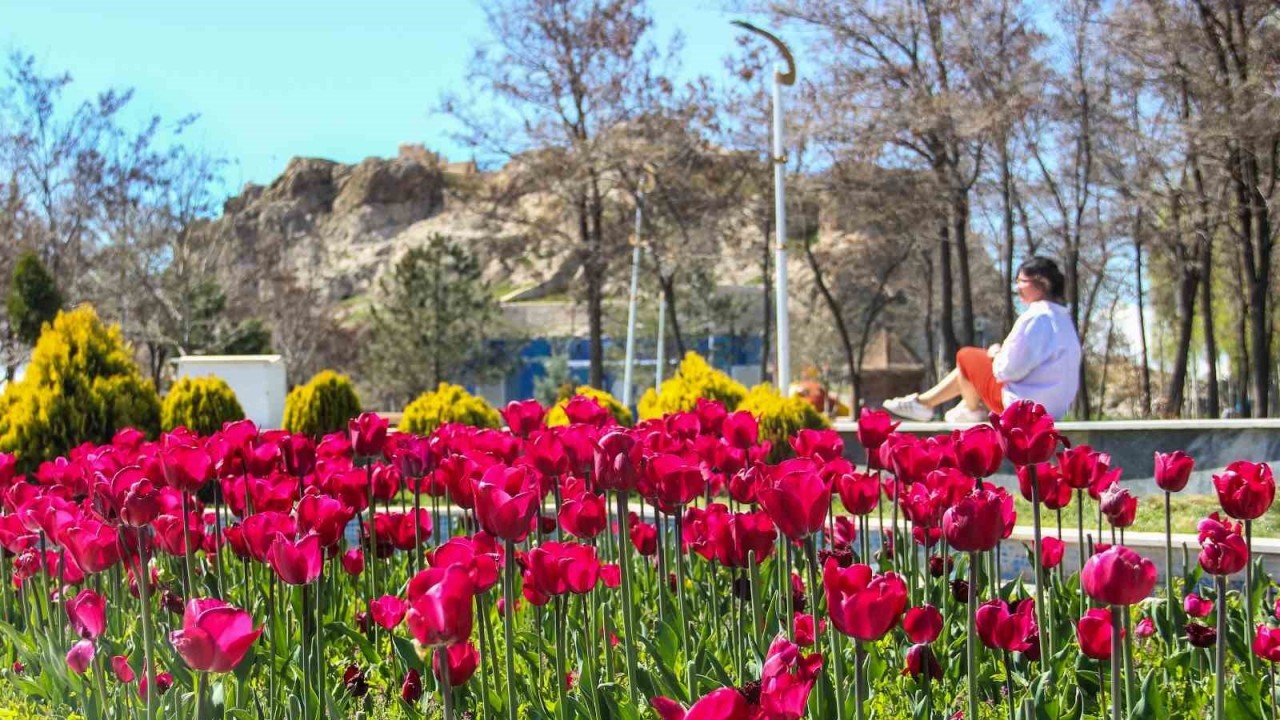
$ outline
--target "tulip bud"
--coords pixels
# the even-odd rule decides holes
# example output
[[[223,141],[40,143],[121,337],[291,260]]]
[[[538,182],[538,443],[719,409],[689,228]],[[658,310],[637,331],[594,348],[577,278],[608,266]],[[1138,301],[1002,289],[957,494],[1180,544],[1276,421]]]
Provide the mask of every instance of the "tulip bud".
[[[182,596],[171,590],[166,589],[161,596],[161,605],[169,612],[176,615],[180,615],[184,612],[185,606],[185,602]]]
[[[1144,617],[1135,628],[1134,632],[1135,636],[1141,639],[1146,639],[1152,637],[1156,630],[1153,619],[1149,617]]]
[[[906,666],[902,671],[902,675],[909,675],[914,679],[920,680],[921,676],[926,674],[934,680],[941,680],[943,676],[942,670],[929,644],[915,644],[909,648],[906,657]]]
[[[1214,646],[1217,639],[1217,632],[1215,628],[1193,622],[1189,623],[1185,626],[1188,641],[1192,646],[1202,648],[1209,648]]]
[[[403,681],[400,694],[402,699],[407,703],[414,704],[421,698],[423,691],[420,674],[414,669],[410,669],[406,674]]]
[[[940,555],[931,555],[929,559],[929,569],[930,575],[934,578],[940,578],[949,573],[954,565],[954,559],[949,555],[944,556]]]
[[[958,603],[967,604],[968,602],[970,587],[968,581],[961,579],[951,581],[950,586],[953,598]]]
[[[368,687],[365,676],[358,666],[354,664],[349,664],[344,672],[343,679],[343,683],[350,695],[357,698],[363,697],[368,691]]]
[[[1195,460],[1181,450],[1176,450],[1170,453],[1155,452],[1154,457],[1154,477],[1157,485],[1166,492],[1170,493],[1182,491],[1187,484],[1195,464]]]
[[[90,666],[96,654],[96,648],[93,641],[85,639],[75,643],[66,655],[66,661],[69,668],[76,673],[81,674],[85,673]]]

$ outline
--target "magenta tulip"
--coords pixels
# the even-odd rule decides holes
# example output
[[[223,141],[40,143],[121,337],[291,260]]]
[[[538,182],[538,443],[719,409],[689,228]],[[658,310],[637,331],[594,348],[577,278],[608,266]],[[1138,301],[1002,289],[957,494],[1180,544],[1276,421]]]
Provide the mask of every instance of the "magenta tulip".
[[[170,632],[170,641],[179,654],[193,670],[205,672],[227,672],[238,666],[262,632],[261,628],[255,629],[249,613],[217,599],[204,599],[192,599],[186,605],[182,629]]]

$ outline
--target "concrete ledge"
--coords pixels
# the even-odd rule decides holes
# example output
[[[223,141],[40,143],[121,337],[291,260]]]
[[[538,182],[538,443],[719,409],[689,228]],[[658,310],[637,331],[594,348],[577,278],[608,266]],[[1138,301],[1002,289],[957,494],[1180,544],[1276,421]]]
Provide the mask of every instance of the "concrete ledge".
[[[1181,449],[1196,459],[1197,468],[1188,487],[1189,492],[1204,494],[1212,492],[1211,475],[1237,459],[1280,464],[1280,419],[1232,419],[1228,420],[1168,420],[1064,422],[1057,425],[1074,445],[1086,444],[1112,456],[1112,465],[1124,468],[1124,481],[1135,483],[1134,490],[1142,494],[1153,492],[1154,452]],[[849,419],[840,419],[833,424],[845,441],[846,453],[854,462],[865,463],[865,454],[856,440],[856,423]],[[969,426],[946,423],[902,422],[899,431],[921,436],[944,434]],[[1013,476],[1013,468],[1007,464],[1001,474]]]

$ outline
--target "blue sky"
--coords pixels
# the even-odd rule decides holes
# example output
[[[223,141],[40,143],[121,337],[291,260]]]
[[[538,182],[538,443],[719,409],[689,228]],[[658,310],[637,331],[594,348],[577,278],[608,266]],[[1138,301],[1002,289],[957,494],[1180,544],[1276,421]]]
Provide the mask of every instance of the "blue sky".
[[[147,0],[0,0],[0,49],[35,54],[45,72],[69,71],[75,80],[68,95],[78,100],[107,87],[133,87],[135,118],[158,114],[171,120],[192,112],[201,114],[187,141],[232,161],[225,178],[229,190],[248,182],[270,182],[293,155],[311,155],[352,163],[370,155],[392,156],[400,142],[422,142],[453,157],[469,155],[449,140],[448,120],[432,112],[443,92],[461,87],[473,43],[487,39],[481,2],[474,0],[365,0],[361,2],[256,0],[189,1]],[[678,29],[686,34],[682,61],[684,73],[724,76],[721,59],[732,50],[735,30],[714,0],[650,0],[658,32],[664,38]]]

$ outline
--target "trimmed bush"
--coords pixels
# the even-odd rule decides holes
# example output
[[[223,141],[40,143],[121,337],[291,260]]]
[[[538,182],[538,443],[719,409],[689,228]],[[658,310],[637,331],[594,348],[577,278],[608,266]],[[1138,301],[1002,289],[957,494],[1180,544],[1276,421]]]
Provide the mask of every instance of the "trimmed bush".
[[[546,423],[549,426],[560,426],[569,424],[569,420],[563,409],[574,396],[585,396],[594,400],[602,407],[608,410],[618,424],[630,427],[633,423],[633,417],[631,411],[607,391],[600,390],[587,385],[576,387],[572,395],[562,399],[549,410]]]
[[[761,441],[767,440],[772,443],[769,462],[777,462],[791,454],[789,439],[802,429],[825,429],[831,427],[828,418],[817,410],[807,399],[798,396],[784,397],[770,384],[759,384],[752,388],[737,409],[751,413],[758,421]]]
[[[66,454],[70,449],[84,442],[107,443],[120,428],[135,427],[154,437],[158,430],[160,405],[155,388],[134,363],[131,347],[125,342],[118,325],[105,325],[87,303],[69,312],[60,312],[40,335],[23,379],[9,385],[0,404],[0,451],[16,454],[21,468],[31,470],[41,462]]]
[[[197,378],[183,377],[172,386],[161,405],[161,430],[168,431],[181,426],[203,435],[210,435],[221,430],[224,423],[245,419],[245,414],[232,388],[221,378],[211,376]]]
[[[656,393],[652,388],[644,393],[637,405],[641,420],[657,418],[670,413],[694,410],[698,398],[720,401],[730,411],[736,410],[747,395],[747,388],[724,373],[712,367],[698,353],[688,352],[682,361],[676,374],[663,382]]]
[[[350,377],[330,370],[318,372],[306,385],[296,386],[287,396],[283,421],[285,428],[291,432],[305,434],[315,437],[347,429],[348,420],[360,414],[362,407]]]
[[[455,423],[484,428],[498,428],[503,425],[499,412],[481,397],[471,395],[463,387],[447,383],[440,383],[436,390],[426,392],[406,406],[398,430],[419,435],[428,435],[441,425],[447,423]]]

